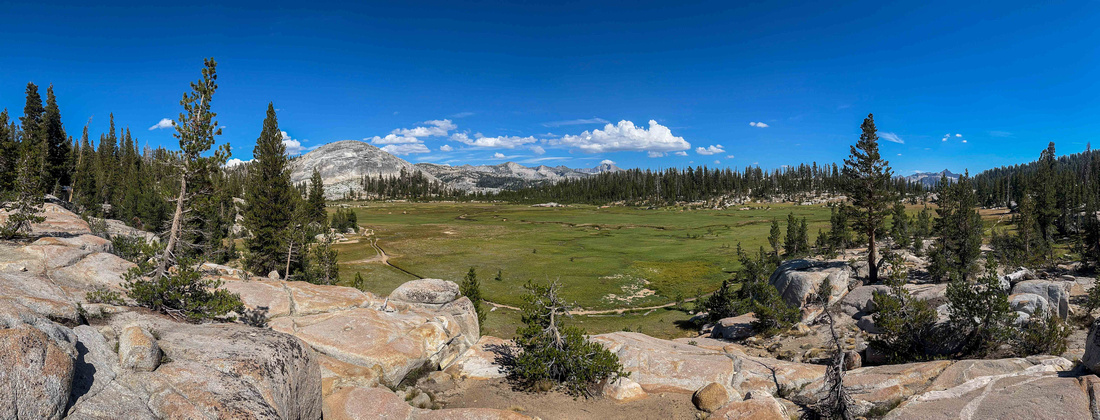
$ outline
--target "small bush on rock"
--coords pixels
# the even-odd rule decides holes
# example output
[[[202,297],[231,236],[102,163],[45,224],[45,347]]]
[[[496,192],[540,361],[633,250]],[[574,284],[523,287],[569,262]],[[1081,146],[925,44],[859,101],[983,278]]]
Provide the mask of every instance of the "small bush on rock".
[[[210,319],[219,320],[232,318],[226,316],[231,312],[242,313],[243,305],[239,296],[221,289],[222,281],[215,279],[204,279],[193,260],[181,260],[176,269],[159,278],[146,278],[144,274],[149,264],[144,262],[126,274],[123,286],[130,298],[140,306],[152,309],[169,315],[175,318],[195,322]]]
[[[907,275],[906,270],[900,268],[893,271],[887,280],[887,284],[890,288],[889,293],[875,293],[873,297],[876,310],[874,323],[882,332],[871,339],[869,345],[884,354],[890,363],[904,363],[931,359],[932,352],[929,347],[935,343],[935,326],[937,319],[937,313],[927,301],[913,299],[908,291],[903,287]],[[889,263],[895,267],[904,267],[896,258]]]
[[[598,343],[590,341],[582,329],[562,323],[562,318],[567,316],[571,306],[559,297],[560,286],[556,281],[546,285],[530,283],[526,286],[528,293],[524,298],[522,321],[524,325],[517,331],[516,343],[520,351],[505,364],[511,378],[529,389],[548,389],[551,383],[562,388],[568,393],[575,396],[592,396],[598,384],[606,380],[611,381],[629,375],[623,369],[617,356]]]
[[[1071,332],[1070,327],[1056,315],[1052,313],[1045,316],[1035,315],[1023,327],[1016,347],[1020,356],[1025,356],[1041,354],[1054,355],[1060,355],[1067,350],[1067,338]]]

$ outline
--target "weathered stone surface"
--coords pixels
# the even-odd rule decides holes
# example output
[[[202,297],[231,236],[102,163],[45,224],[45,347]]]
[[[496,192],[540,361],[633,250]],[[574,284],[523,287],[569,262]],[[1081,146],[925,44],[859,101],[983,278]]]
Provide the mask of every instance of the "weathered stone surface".
[[[286,289],[291,295],[293,306],[292,312],[297,315],[306,315],[368,306],[379,301],[374,295],[350,287],[317,285],[306,282],[283,282]]]
[[[455,322],[446,317],[429,318],[414,312],[385,312],[370,308],[357,308],[343,311],[296,317],[277,318],[268,322],[273,329],[295,335],[320,352],[345,362],[367,367],[379,366],[384,373],[383,378],[386,384],[395,385],[412,370],[428,362],[445,366],[465,350],[469,345],[456,349],[449,349],[453,338],[464,333]]]
[[[408,420],[484,419],[489,420],[515,420],[530,419],[530,417],[511,411],[477,408],[426,410],[412,407],[396,394],[384,388],[377,387],[373,388],[355,387],[341,389],[324,400],[324,419],[329,420],[403,419]]]
[[[120,364],[122,368],[132,370],[149,372],[155,370],[160,362],[161,352],[155,338],[148,332],[135,325],[131,325],[122,329],[118,339]]]
[[[176,323],[159,317],[134,313],[123,313],[111,318],[111,325],[118,333],[128,326],[137,326],[146,331],[155,331],[159,338],[157,342],[169,362],[161,364],[154,372],[127,372],[116,379],[121,385],[147,396],[147,405],[156,417],[191,418],[319,418],[321,411],[321,376],[319,366],[312,351],[297,338],[274,331],[235,324],[217,324],[197,325]]]
[[[455,300],[459,294],[459,289],[458,285],[450,281],[435,279],[420,279],[407,282],[403,284],[393,291],[389,296],[389,299],[411,303],[436,304],[444,304]]]
[[[54,203],[45,203],[40,214],[46,219],[42,222],[31,225],[32,230],[31,234],[37,236],[67,236],[87,234],[91,233],[88,223],[80,218],[80,216]],[[0,210],[0,226],[7,221],[8,215],[7,210]]]
[[[83,291],[94,289],[98,287],[105,287],[120,290],[125,273],[136,265],[113,254],[102,252],[98,252],[89,255],[72,264],[53,271],[50,276],[53,280],[66,287],[70,287],[74,290]]]
[[[927,301],[934,307],[946,303],[946,292],[947,284],[941,283],[935,284],[915,284],[909,283],[902,286],[909,291],[913,299]]]
[[[240,296],[243,304],[250,309],[259,311],[265,314],[268,318],[272,318],[290,315],[292,310],[290,294],[284,286],[284,282],[268,280],[239,281],[235,279],[222,277],[227,281],[223,282],[222,288]]]
[[[1026,313],[1029,317],[1037,315],[1044,316],[1049,313],[1050,305],[1045,297],[1031,293],[1014,294],[1009,296],[1009,300],[1010,306],[1013,311]]]
[[[1012,285],[1027,280],[1032,280],[1036,279],[1035,273],[1029,269],[1021,267],[1015,271],[1002,276],[1002,279],[1006,280]]]
[[[145,403],[148,396],[142,391],[129,389],[116,379],[124,374],[120,369],[118,357],[104,336],[94,328],[87,326],[79,326],[73,329],[77,339],[78,356],[76,360],[72,391],[69,401],[68,419],[110,419],[122,417],[135,420],[156,419]]]
[[[0,418],[11,419],[57,419],[63,416],[71,390],[76,352],[74,335],[71,330],[36,315],[28,308],[13,302],[0,301]]]
[[[870,314],[875,310],[874,306],[873,297],[874,293],[890,293],[890,287],[883,285],[873,285],[869,286],[861,286],[851,290],[838,304],[841,311],[849,316],[860,317],[866,314]]]
[[[1092,372],[1100,374],[1100,335],[1100,319],[1097,319],[1091,326],[1085,342],[1085,351],[1081,361],[1084,366]]]
[[[966,382],[980,377],[1010,374],[1024,371],[1040,363],[1035,363],[1022,358],[1011,358],[1009,359],[977,360],[960,360],[945,369],[927,386],[923,392],[940,391],[958,386]],[[1065,363],[1049,363],[1056,368],[1069,367],[1073,364],[1067,360],[1062,359]]]
[[[452,365],[448,367],[447,371],[460,378],[480,380],[507,377],[504,369],[496,362],[501,352],[506,352],[513,344],[509,341],[490,336],[483,336],[475,345],[460,356]]]
[[[328,396],[336,390],[347,387],[370,387],[379,386],[383,373],[380,366],[366,367],[341,361],[323,354],[315,354],[321,367],[322,389],[322,396]]]
[[[109,252],[113,249],[111,241],[98,236],[86,234],[75,237],[44,237],[35,241],[32,245],[41,245],[39,246],[51,245],[71,247],[91,252]]]
[[[601,388],[601,395],[607,398],[620,402],[628,402],[646,398],[648,395],[639,384],[627,377],[625,378],[619,378],[614,381],[607,381]]]
[[[715,323],[711,331],[710,337],[731,340],[740,340],[752,336],[754,332],[752,322],[756,320],[754,313],[750,312],[745,314],[734,317],[724,318]]]
[[[813,383],[821,380],[825,373],[825,366],[821,365],[791,362],[770,358],[749,356],[736,347],[728,346],[725,353],[740,367],[739,372],[734,379],[735,388],[743,394],[751,392],[763,392],[771,394],[788,393],[803,389]]]
[[[602,344],[618,356],[625,370],[630,372],[630,378],[641,386],[646,392],[675,392],[690,393],[712,382],[718,383],[730,388],[738,371],[733,360],[723,353],[698,347],[655,338],[640,333],[616,332],[593,336],[592,339]]]
[[[875,318],[874,314],[869,316],[864,316],[857,321],[856,322],[857,327],[866,332],[872,334],[879,334],[882,332],[875,322]]]
[[[788,419],[789,415],[783,406],[770,394],[758,391],[754,391],[747,394],[744,400],[740,401],[734,401],[727,404],[706,418],[710,419],[737,420],[771,420]]]
[[[1010,374],[979,377],[945,390],[926,392],[905,402],[887,415],[885,419],[964,419],[1092,419],[1089,397],[1075,377],[1060,377],[1054,372],[1038,370],[1038,366],[1030,370]]]
[[[803,259],[783,261],[770,278],[769,283],[776,288],[787,304],[801,309],[811,296],[816,293],[823,282],[828,279],[833,288],[829,299],[830,303],[834,302],[844,297],[848,290],[846,286],[853,273],[851,267],[845,262],[827,262]]]
[[[1046,298],[1051,307],[1060,318],[1065,319],[1069,316],[1069,287],[1065,282],[1044,280],[1026,280],[1018,283],[1013,287],[1012,294],[1032,293]]]
[[[692,396],[692,403],[700,410],[708,412],[713,412],[725,405],[731,398],[725,386],[713,382],[695,391]]]
[[[874,408],[888,407],[924,390],[930,382],[955,362],[949,361],[928,362],[868,367],[853,370],[846,373],[844,382],[856,405],[855,414],[862,415]],[[824,388],[824,377],[802,389],[792,400],[796,402],[811,403],[818,400]]]

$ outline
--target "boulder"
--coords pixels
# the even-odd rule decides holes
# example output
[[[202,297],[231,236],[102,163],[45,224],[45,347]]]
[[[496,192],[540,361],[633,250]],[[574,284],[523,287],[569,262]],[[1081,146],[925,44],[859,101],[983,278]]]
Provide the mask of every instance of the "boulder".
[[[1090,397],[1075,377],[1060,377],[1056,372],[1041,370],[1027,370],[1022,372],[978,377],[951,388],[923,393],[906,401],[884,417],[891,420],[906,419],[1028,419],[1088,419],[1093,418],[1090,408]]]
[[[875,311],[873,299],[874,293],[890,293],[890,287],[885,285],[872,285],[870,286],[860,286],[853,289],[842,299],[840,300],[839,305],[841,312],[854,317],[858,318]]]
[[[1034,315],[1044,316],[1049,313],[1050,308],[1046,297],[1031,293],[1021,293],[1015,294],[1009,296],[1009,300],[1010,306],[1013,311],[1026,313],[1029,317]]]
[[[1013,286],[1018,283],[1022,281],[1029,280],[1033,280],[1037,278],[1034,272],[1029,269],[1021,267],[1015,271],[1007,274],[1001,277],[1002,280],[1006,280]]]
[[[148,372],[155,370],[160,363],[161,351],[153,335],[135,325],[131,325],[122,329],[118,339],[120,364],[122,368],[131,370]]]
[[[44,237],[39,239],[32,243],[32,245],[54,245],[71,247],[91,252],[109,252],[113,249],[111,241],[98,236],[88,234],[84,234],[73,237]]]
[[[594,335],[593,340],[600,343],[617,355],[625,370],[630,372],[630,379],[636,382],[647,392],[670,392],[691,393],[712,382],[718,383],[730,388],[739,369],[732,359],[721,352],[655,338],[640,333],[622,332]]]
[[[848,290],[846,286],[852,274],[852,270],[846,262],[830,262],[802,259],[783,261],[770,278],[769,283],[776,288],[787,304],[793,307],[801,308],[817,293],[820,286],[828,279],[832,287],[829,302],[831,303],[844,297]]]
[[[949,361],[926,362],[866,367],[846,372],[844,383],[855,403],[854,414],[863,415],[873,409],[884,409],[923,391],[932,380],[955,362]],[[824,378],[815,381],[799,391],[791,399],[797,403],[811,404],[818,401],[824,389]]]
[[[478,342],[470,349],[462,354],[447,370],[455,376],[460,378],[480,380],[502,378],[507,376],[504,368],[497,363],[502,354],[512,351],[513,344],[509,341],[490,336],[482,336]]]
[[[102,252],[97,252],[86,256],[73,264],[57,269],[50,273],[50,277],[60,285],[77,290],[90,290],[103,287],[121,290],[124,275],[136,265],[113,254]],[[83,297],[82,292],[78,297]]]
[[[83,220],[80,216],[55,203],[45,203],[39,216],[43,216],[44,220],[40,223],[33,224],[31,234],[35,236],[72,236],[92,233],[87,222]],[[0,210],[0,225],[6,222],[8,217],[8,212],[5,210]]]
[[[856,322],[857,327],[861,330],[871,334],[879,334],[883,331],[876,325],[875,320],[875,315],[871,315],[869,316],[864,316]]]
[[[269,272],[267,277],[274,280],[280,280],[281,278],[279,272],[276,270],[271,270],[273,271]]]
[[[450,281],[435,279],[420,279],[407,282],[401,285],[390,294],[389,299],[394,300],[411,303],[432,304],[444,304],[455,300],[459,294],[459,289],[458,285]]]
[[[790,393],[806,387],[810,384],[823,378],[825,373],[825,366],[813,364],[791,362],[772,358],[750,356],[735,346],[726,346],[725,355],[735,361],[735,366],[739,368],[733,382],[735,389],[744,394],[751,392],[763,392],[771,394]]]
[[[1044,297],[1050,305],[1052,310],[1062,319],[1066,319],[1069,314],[1069,286],[1063,282],[1044,280],[1027,280],[1017,283],[1013,288],[1012,293],[1017,294],[1030,293]]]
[[[329,420],[392,419],[419,420],[475,419],[496,420],[518,420],[531,419],[530,417],[511,411],[481,408],[464,408],[429,410],[411,407],[404,399],[388,389],[377,387],[370,388],[360,387],[340,389],[324,401],[324,419]]]
[[[790,418],[783,405],[778,402],[771,394],[764,392],[754,391],[747,394],[744,400],[730,402],[706,418],[710,419],[739,420],[767,420],[786,419]]]
[[[1085,342],[1085,350],[1084,355],[1081,360],[1082,365],[1094,373],[1100,374],[1100,336],[1098,336],[1098,330],[1100,330],[1100,319],[1093,321]]]
[[[606,381],[601,388],[601,395],[618,402],[628,402],[646,398],[648,395],[639,384],[627,377],[623,377],[612,381]]]
[[[731,340],[740,340],[753,335],[754,331],[752,324],[756,319],[754,313],[750,312],[745,314],[734,317],[725,318],[720,320],[714,324],[711,330],[710,337]]]
[[[847,371],[853,370],[862,367],[862,357],[859,352],[853,350],[845,351],[844,358],[844,370]]]
[[[938,306],[947,302],[946,295],[947,283],[916,284],[908,283],[902,286],[909,291],[913,299],[927,301],[933,306]]]
[[[730,396],[725,386],[712,382],[695,391],[692,396],[692,403],[700,410],[707,412],[713,412],[725,405],[730,400]]]
[[[60,419],[64,414],[72,388],[76,339],[71,330],[39,316],[26,307],[13,302],[0,300],[0,418],[11,419]]]

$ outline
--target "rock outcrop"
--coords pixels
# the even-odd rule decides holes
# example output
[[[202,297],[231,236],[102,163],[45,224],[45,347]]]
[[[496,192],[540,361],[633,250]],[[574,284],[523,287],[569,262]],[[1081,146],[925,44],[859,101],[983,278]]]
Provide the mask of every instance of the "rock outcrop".
[[[0,299],[0,418],[13,419],[57,419],[63,416],[71,392],[76,352],[76,339],[70,330],[33,313],[30,309],[11,301]]]
[[[1012,292],[1013,295],[1022,294],[1032,294],[1040,296],[1046,299],[1055,314],[1065,320],[1069,315],[1069,285],[1065,282],[1061,281],[1039,280],[1025,280],[1013,285]]]
[[[788,305],[797,308],[804,308],[813,295],[817,294],[822,285],[827,280],[831,287],[829,302],[833,303],[842,298],[848,293],[848,283],[853,271],[847,262],[839,261],[821,261],[802,259],[784,261],[770,277],[769,283],[777,289],[780,295]],[[804,310],[803,321],[813,317],[811,313],[809,317]]]

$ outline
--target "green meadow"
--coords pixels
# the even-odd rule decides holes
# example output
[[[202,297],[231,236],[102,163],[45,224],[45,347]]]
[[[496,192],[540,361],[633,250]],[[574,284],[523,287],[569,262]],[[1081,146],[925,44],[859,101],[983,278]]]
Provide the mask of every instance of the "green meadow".
[[[788,212],[807,219],[811,242],[819,230],[828,228],[829,208],[820,205],[758,204],[722,210],[688,210],[678,207],[656,208],[576,206],[548,208],[509,204],[475,203],[366,203],[352,203],[360,225],[374,233],[367,237],[352,236],[353,242],[338,244],[341,281],[348,285],[357,271],[364,277],[366,290],[383,295],[416,276],[460,281],[472,266],[477,272],[485,299],[503,305],[520,306],[526,282],[560,281],[565,297],[583,309],[592,311],[658,306],[712,292],[737,268],[736,247],[739,242],[746,251],[754,252],[761,246],[766,247],[771,220],[779,220],[784,231]],[[673,308],[576,317],[574,321],[593,334],[627,329],[665,337],[686,336],[684,321],[690,316]],[[504,307],[491,312],[486,324],[486,333],[509,338],[514,332],[519,315]],[[389,265],[384,264],[370,238],[387,254]],[[503,280],[493,280],[500,271]]]

